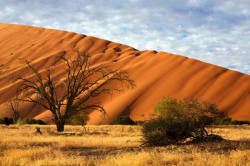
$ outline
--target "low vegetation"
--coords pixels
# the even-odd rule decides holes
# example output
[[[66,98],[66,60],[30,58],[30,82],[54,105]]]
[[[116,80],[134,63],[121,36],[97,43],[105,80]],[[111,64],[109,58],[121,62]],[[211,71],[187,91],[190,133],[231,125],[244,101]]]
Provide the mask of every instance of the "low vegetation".
[[[70,125],[78,125],[85,126],[87,122],[89,119],[88,115],[89,115],[90,112],[84,111],[86,112],[81,112],[73,115],[66,119],[66,120],[65,124]]]
[[[211,138],[215,138],[217,141],[222,139],[218,136],[212,135],[214,136],[208,135],[206,127],[211,124],[214,118],[220,118],[224,116],[223,114],[219,112],[215,105],[204,103],[199,102],[201,101],[193,100],[179,100],[169,97],[163,99],[159,102],[157,104],[154,111],[154,115],[153,119],[146,121],[143,125],[142,131],[145,142],[145,144],[157,146],[182,143],[188,139],[192,140],[208,140],[207,137]]]
[[[44,125],[43,121],[31,119],[25,119],[19,118],[14,125],[12,118],[5,118],[0,121],[0,123],[6,124],[7,121],[9,125],[0,125],[0,165],[13,165],[27,166],[56,165],[103,166],[123,166],[128,165],[139,166],[156,165],[154,166],[169,165],[178,165],[182,166],[197,165],[219,165],[223,166],[232,165],[250,165],[250,126],[240,124],[249,124],[249,121],[236,121],[226,117],[218,111],[215,105],[200,102],[196,100],[178,100],[170,97],[162,99],[156,106],[152,119],[145,122],[134,122],[127,116],[120,116],[110,125],[85,125],[88,118],[88,112],[79,113],[67,118],[64,132],[56,132],[56,126]]]
[[[0,124],[2,124],[9,125],[14,123],[12,118],[5,117],[2,119],[0,119]]]
[[[19,118],[16,123],[18,125],[32,124],[36,124],[45,125],[46,123],[44,121],[40,120],[33,119],[23,118]]]
[[[71,166],[75,165],[82,166],[125,166],[129,165],[138,166],[149,166],[176,165],[180,166],[201,165],[211,166],[218,165],[222,166],[235,165],[242,166],[249,165],[250,161],[250,126],[239,126],[235,125],[219,126],[214,126],[207,128],[209,134],[221,135],[224,139],[222,142],[202,142],[194,144],[171,145],[167,146],[155,147],[141,146],[143,138],[140,125],[114,125],[86,126],[87,131],[83,131],[82,126],[73,126],[65,125],[65,132],[56,132],[56,127],[53,125],[24,125],[20,126],[12,125],[0,125],[0,165],[7,166],[12,166],[16,165],[23,166],[42,166],[46,165],[61,166]],[[36,132],[37,126],[41,129],[42,135]]]
[[[233,120],[229,117],[225,117],[223,118],[216,118],[212,119],[211,124],[212,125],[249,125],[250,123],[250,122],[245,120],[246,121],[238,120]]]
[[[130,118],[131,117],[124,115],[122,115],[120,116],[110,124],[115,125],[136,125],[139,123],[134,121]]]
[[[26,118],[21,118],[17,119],[16,123],[12,118],[4,117],[6,118],[0,119],[0,124],[10,125],[11,124],[23,125],[28,124],[36,124],[45,125],[46,123],[41,120],[32,119]]]

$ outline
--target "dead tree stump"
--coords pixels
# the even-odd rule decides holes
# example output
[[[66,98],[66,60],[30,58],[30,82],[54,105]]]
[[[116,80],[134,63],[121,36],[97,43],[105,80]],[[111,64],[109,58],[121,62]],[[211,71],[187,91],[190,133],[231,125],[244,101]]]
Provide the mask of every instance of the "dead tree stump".
[[[42,134],[42,133],[39,127],[36,127],[36,133]]]

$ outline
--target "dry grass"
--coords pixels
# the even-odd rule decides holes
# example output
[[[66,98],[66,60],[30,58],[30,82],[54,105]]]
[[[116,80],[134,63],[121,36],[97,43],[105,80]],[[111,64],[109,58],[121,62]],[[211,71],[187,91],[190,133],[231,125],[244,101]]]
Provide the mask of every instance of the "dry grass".
[[[87,126],[87,132],[83,133],[81,126],[66,126],[65,132],[61,133],[56,133],[55,126],[39,126],[44,134],[40,135],[35,133],[35,129],[38,125],[10,126],[6,126],[0,125],[0,165],[6,166],[11,165],[36,166],[45,165],[62,165],[111,166],[137,166],[154,165],[158,166],[163,165],[196,165],[219,165],[224,166],[238,165],[236,166],[250,165],[250,126],[230,126],[213,128],[213,133],[223,136],[226,140],[222,142],[215,142],[194,144],[178,145],[173,145],[165,147],[140,147],[142,137],[139,126],[111,126],[107,125],[99,126]]]

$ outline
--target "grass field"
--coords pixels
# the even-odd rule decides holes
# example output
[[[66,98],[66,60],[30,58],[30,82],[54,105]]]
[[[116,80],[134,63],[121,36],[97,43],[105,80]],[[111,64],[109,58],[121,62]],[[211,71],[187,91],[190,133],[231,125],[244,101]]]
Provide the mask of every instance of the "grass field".
[[[219,134],[226,140],[222,142],[215,142],[194,144],[174,145],[163,147],[150,147],[140,146],[142,143],[142,138],[139,126],[104,125],[98,126],[87,126],[87,131],[83,131],[82,126],[66,126],[64,133],[57,133],[55,126],[45,125],[46,126],[30,125],[18,126],[12,125],[8,126],[0,125],[0,165],[5,166],[13,165],[30,166],[50,165],[53,166],[59,165],[114,166],[139,166],[154,165],[158,166],[163,165],[179,165],[196,166],[200,165],[209,166],[233,166],[250,165],[250,126],[223,126],[207,129],[214,134]],[[36,127],[41,127],[42,135],[36,133]]]

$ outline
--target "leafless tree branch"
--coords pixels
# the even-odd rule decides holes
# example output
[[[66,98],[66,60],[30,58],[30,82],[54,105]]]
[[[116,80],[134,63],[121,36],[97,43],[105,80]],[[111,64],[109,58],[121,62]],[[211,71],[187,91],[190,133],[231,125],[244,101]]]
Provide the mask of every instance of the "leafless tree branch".
[[[52,69],[48,69],[45,74],[40,73],[29,61],[25,61],[28,68],[34,75],[35,78],[31,79],[23,78],[20,77],[19,79],[22,83],[18,91],[23,96],[18,100],[22,101],[35,103],[52,112],[58,131],[63,131],[64,129],[65,120],[70,117],[73,113],[88,110],[99,110],[100,112],[107,113],[102,106],[98,104],[94,104],[86,105],[90,99],[98,96],[105,93],[108,94],[112,94],[112,91],[119,92],[124,88],[119,88],[110,86],[115,83],[119,83],[122,87],[126,84],[126,88],[135,88],[135,82],[129,78],[128,73],[124,71],[120,70],[110,70],[103,65],[94,67],[90,65],[89,60],[90,57],[85,53],[81,53],[78,51],[76,51],[77,55],[73,60],[69,58],[62,56],[58,57],[58,62],[61,61],[65,63],[66,73],[65,77],[61,80],[57,81],[53,75]]]

